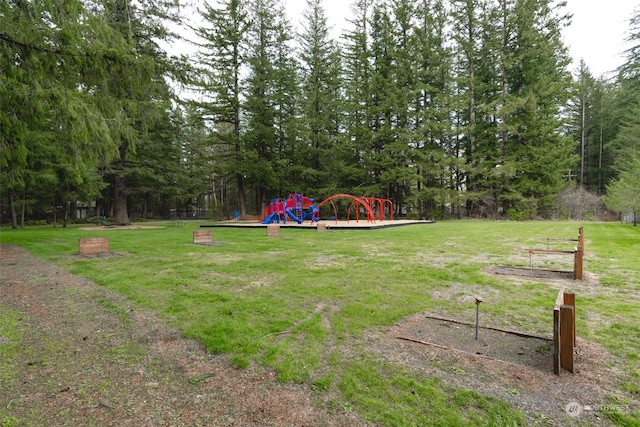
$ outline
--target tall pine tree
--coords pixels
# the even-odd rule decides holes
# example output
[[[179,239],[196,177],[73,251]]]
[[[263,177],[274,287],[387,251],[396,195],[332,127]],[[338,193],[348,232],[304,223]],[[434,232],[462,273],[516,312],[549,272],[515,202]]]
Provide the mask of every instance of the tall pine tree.
[[[342,122],[341,110],[342,106],[341,80],[341,60],[338,47],[330,37],[330,30],[321,0],[307,0],[307,6],[304,13],[304,28],[299,36],[301,79],[301,101],[300,146],[301,156],[297,165],[294,164],[292,169],[298,173],[304,189],[314,189],[314,196],[325,198],[340,191],[337,172],[341,164],[338,147]]]

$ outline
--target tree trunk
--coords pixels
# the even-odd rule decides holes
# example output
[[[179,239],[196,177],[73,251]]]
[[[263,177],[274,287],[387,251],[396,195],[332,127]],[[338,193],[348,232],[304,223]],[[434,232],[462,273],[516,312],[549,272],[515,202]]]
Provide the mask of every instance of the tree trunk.
[[[238,194],[238,198],[239,210],[240,218],[244,218],[246,216],[247,210],[245,195],[244,184],[244,176],[239,172],[236,176],[237,180]]]
[[[130,223],[128,214],[127,197],[125,189],[125,184],[120,178],[116,177],[115,182],[114,212],[114,220],[117,225],[127,225]]]
[[[584,188],[585,170],[585,161],[586,133],[586,107],[585,84],[583,80],[583,85],[581,99],[581,137],[581,148],[580,179],[580,189]]]
[[[66,228],[67,226],[69,216],[70,202],[68,201],[64,203],[64,211],[63,224],[63,228]]]
[[[599,147],[598,173],[598,195],[603,194],[604,190],[603,181],[603,173],[602,169],[603,163],[603,127],[601,126],[600,128]]]
[[[26,202],[26,189],[23,193],[22,203],[21,210],[21,220],[20,227],[23,228],[24,228],[25,224],[25,220]]]
[[[17,217],[17,213],[15,207],[15,202],[13,193],[11,193],[10,196],[10,207],[12,218],[12,229],[16,229],[18,228]]]
[[[148,213],[149,197],[149,193],[146,193],[143,200],[143,209],[142,218],[146,220],[147,218],[148,220]]]

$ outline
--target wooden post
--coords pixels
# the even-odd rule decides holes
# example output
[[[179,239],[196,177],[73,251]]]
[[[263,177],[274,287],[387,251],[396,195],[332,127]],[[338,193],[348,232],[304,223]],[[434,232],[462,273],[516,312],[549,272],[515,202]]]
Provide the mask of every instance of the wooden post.
[[[327,227],[325,223],[318,223],[317,226],[317,231],[320,232],[325,232],[327,231]]]
[[[573,307],[572,314],[573,312],[572,320],[572,324],[573,328],[572,330],[573,342],[574,348],[576,345],[576,328],[575,330],[576,324],[575,320],[576,312],[576,306],[575,293],[568,292],[564,292],[563,304]]]
[[[553,353],[554,363],[554,375],[560,375],[560,369],[561,365],[560,361],[561,347],[560,311],[560,307],[564,302],[564,290],[559,290],[555,303],[553,313],[553,329],[554,349]]]
[[[572,373],[574,372],[574,338],[573,334],[574,326],[574,308],[569,305],[562,305],[560,308],[560,367]]]
[[[584,251],[583,247],[579,246],[575,248],[574,263],[574,280],[583,280],[583,263]]]
[[[560,375],[560,312],[558,307],[553,310],[553,353],[554,375]]]
[[[579,228],[578,244],[575,250],[574,269],[574,280],[583,280],[583,270],[584,248],[584,231],[583,226]]]
[[[553,343],[554,341],[553,353],[554,375],[560,375],[560,369],[565,369],[572,373],[574,372],[574,350],[576,346],[576,314],[575,293],[561,291],[558,294],[553,312]]]
[[[269,224],[267,227],[267,236],[270,237],[279,237],[280,235],[280,225],[278,224]]]
[[[580,227],[579,230],[578,242],[578,246],[584,248],[584,231],[583,227]]]

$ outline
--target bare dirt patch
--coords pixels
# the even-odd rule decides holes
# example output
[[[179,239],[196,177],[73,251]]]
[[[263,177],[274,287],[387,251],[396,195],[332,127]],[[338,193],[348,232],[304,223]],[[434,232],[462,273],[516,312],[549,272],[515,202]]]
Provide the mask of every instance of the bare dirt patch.
[[[491,268],[489,272],[492,274],[512,276],[524,278],[535,279],[560,280],[573,280],[575,272],[571,271],[555,270],[535,268],[514,267],[504,266],[498,266]]]
[[[575,373],[562,372],[560,376],[553,375],[552,343],[551,337],[522,335],[480,327],[477,341],[474,326],[445,319],[432,317],[428,312],[412,316],[384,331],[370,331],[365,337],[368,350],[389,362],[403,366],[409,371],[425,376],[442,380],[445,384],[473,390],[485,395],[505,400],[524,413],[529,424],[558,426],[575,425],[588,425],[605,426],[614,425],[600,412],[588,408],[598,408],[608,403],[610,397],[617,395],[616,380],[619,373],[613,366],[613,360],[602,347],[592,342],[578,338],[575,359]],[[572,402],[579,403],[584,410],[579,417],[573,418],[568,415],[565,407]]]
[[[116,230],[132,230],[155,229],[166,228],[162,226],[153,226],[131,225],[126,225],[110,226],[101,226],[81,227],[80,230],[89,231],[103,231],[107,230],[111,231]]]

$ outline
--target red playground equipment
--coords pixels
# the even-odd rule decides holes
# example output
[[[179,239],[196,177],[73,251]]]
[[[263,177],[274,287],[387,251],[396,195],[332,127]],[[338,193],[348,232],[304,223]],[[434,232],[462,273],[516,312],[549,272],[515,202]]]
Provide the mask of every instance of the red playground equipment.
[[[333,208],[334,214],[332,218],[337,222],[338,218],[337,210],[333,200],[343,198],[352,200],[347,211],[347,222],[349,222],[352,208],[355,208],[355,219],[357,223],[359,220],[360,207],[362,207],[366,215],[367,222],[375,222],[376,218],[375,217],[376,209],[379,216],[379,220],[384,222],[385,212],[385,207],[388,205],[389,220],[393,220],[393,203],[388,199],[384,199],[373,197],[358,197],[347,194],[336,194],[322,201],[313,212],[312,221],[319,221],[320,208],[326,203],[330,203]]]
[[[301,225],[305,219],[309,219],[313,220],[313,215],[318,208],[313,205],[314,199],[306,197],[302,194],[295,193],[290,195],[286,200],[280,199],[272,199],[267,207],[263,211],[263,224],[270,224],[274,223],[287,222],[287,217]]]
[[[333,209],[332,220],[338,221],[338,210],[334,202],[337,199],[345,199],[352,200],[347,210],[347,217],[346,222],[350,221],[352,208],[355,212],[355,221],[359,222],[361,210],[366,216],[367,222],[375,223],[377,214],[379,221],[384,221],[386,212],[389,220],[393,220],[393,204],[391,200],[374,197],[358,197],[347,194],[336,194],[324,200],[316,206],[313,198],[305,197],[303,194],[293,193],[286,199],[272,199],[267,207],[264,208],[262,216],[263,224],[286,223],[289,219],[301,225],[305,219],[311,220],[311,223],[320,221],[320,208],[325,204],[329,203]]]

